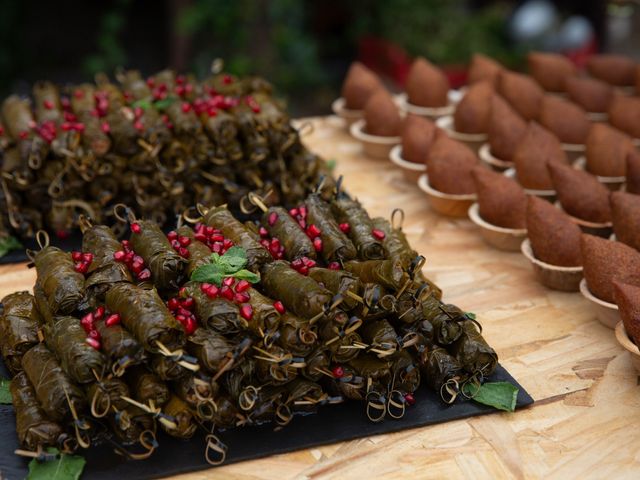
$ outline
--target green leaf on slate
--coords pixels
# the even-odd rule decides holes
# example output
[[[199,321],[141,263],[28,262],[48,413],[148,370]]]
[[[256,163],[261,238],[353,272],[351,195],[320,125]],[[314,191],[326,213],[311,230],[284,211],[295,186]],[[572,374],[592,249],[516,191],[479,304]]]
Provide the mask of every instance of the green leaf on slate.
[[[77,480],[81,477],[86,461],[82,456],[62,454],[54,459],[43,461],[32,459],[29,464],[29,472],[26,480]],[[58,450],[49,448],[47,451],[53,454],[57,454]]]
[[[0,257],[4,256],[11,251],[23,248],[23,246],[14,236],[9,236],[4,238],[0,239]]]
[[[12,404],[12,399],[11,394],[9,388],[10,380],[4,378],[0,378],[0,404],[8,405]]]
[[[497,409],[512,412],[515,410],[516,402],[519,389],[508,382],[490,382],[477,387],[467,383],[463,387],[464,393],[469,396],[476,402],[493,407]]]

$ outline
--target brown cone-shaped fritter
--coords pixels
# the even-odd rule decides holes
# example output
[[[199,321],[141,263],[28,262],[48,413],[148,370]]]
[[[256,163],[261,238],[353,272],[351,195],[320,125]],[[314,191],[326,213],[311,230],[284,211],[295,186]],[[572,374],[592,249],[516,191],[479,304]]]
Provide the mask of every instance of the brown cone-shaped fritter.
[[[478,163],[478,159],[474,152],[464,144],[452,139],[445,135],[439,135],[430,150],[427,164],[430,186],[439,191],[450,194],[475,194],[475,186],[471,172]]]
[[[540,110],[539,121],[543,126],[556,135],[561,142],[567,144],[584,144],[590,128],[591,124],[584,109],[576,104],[557,96],[549,95],[545,95]]]
[[[593,76],[613,85],[620,86],[629,86],[634,84],[634,80],[636,64],[631,58],[622,55],[608,54],[593,55],[587,62],[587,70]]]
[[[365,106],[364,111],[365,126],[366,132],[371,135],[386,136],[399,136],[401,132],[402,121],[397,107],[388,91],[384,89],[379,89],[370,97]]]
[[[607,111],[612,100],[613,96],[613,88],[610,84],[594,78],[573,76],[566,79],[565,90],[569,98],[576,103],[581,106],[588,112],[595,112],[602,113]]]
[[[547,91],[556,92],[564,92],[565,80],[569,77],[576,75],[576,68],[572,62],[565,56],[560,54],[537,52],[531,52],[527,56],[529,72],[534,79]]]
[[[449,83],[447,78],[441,70],[423,57],[417,57],[414,61],[409,72],[406,84],[406,91],[409,103],[418,106],[435,108],[447,106],[448,100]]]
[[[636,67],[635,74],[635,89],[637,94],[640,94],[640,65],[639,63]]]
[[[580,245],[581,230],[567,215],[547,201],[534,196],[529,196],[527,205],[526,224],[528,235],[534,255],[538,259],[546,263],[557,266],[573,267],[582,265]]]
[[[527,198],[521,186],[512,179],[481,166],[476,166],[472,172],[478,197],[479,211],[480,217],[489,223],[504,228],[521,229],[526,228],[526,214]]]
[[[553,185],[546,164],[550,162],[568,163],[567,157],[557,137],[535,122],[530,122],[525,133],[518,146],[513,157],[518,181],[525,189],[542,190],[553,190]]]
[[[631,341],[640,347],[640,287],[626,283],[614,279],[614,302],[618,305],[619,311],[625,330]]]
[[[607,176],[611,177],[624,176],[626,171],[626,166],[625,161],[628,154],[634,150],[631,140],[626,134],[604,123],[596,123],[592,125],[586,140],[586,169],[593,174],[600,176]]]
[[[558,162],[552,162],[548,164],[553,185],[563,209],[571,216],[591,222],[602,223],[611,222],[611,210],[609,202],[609,189],[600,183],[595,176],[589,173]]]
[[[426,163],[428,156],[429,150],[440,131],[433,121],[420,116],[410,114],[405,119],[403,123],[401,139],[402,147],[402,156],[405,160],[417,163]]]
[[[499,77],[498,86],[498,91],[502,96],[524,119],[529,120],[535,119],[538,117],[544,92],[540,86],[530,77],[526,75],[507,71],[502,71]]]
[[[473,84],[482,81],[489,81],[494,87],[497,85],[498,77],[503,68],[498,62],[482,54],[477,53],[473,55],[468,71],[468,84]]]
[[[617,191],[612,193],[610,199],[613,223],[613,229],[617,240],[630,246],[640,251],[640,195]]]
[[[587,234],[581,234],[581,248],[584,270],[584,276],[590,291],[593,295],[607,302],[614,302],[613,289],[613,279],[634,285],[640,286],[640,252],[620,242],[613,241]]]
[[[634,149],[627,154],[626,161],[626,190],[627,192],[640,195],[640,152]]]
[[[527,123],[518,113],[509,106],[507,102],[498,95],[493,95],[491,101],[490,121],[489,122],[488,131],[490,150],[493,156],[505,161],[511,161],[519,142],[524,135],[527,129]]]
[[[467,92],[457,106],[454,115],[454,129],[458,132],[472,134],[480,134],[487,133],[490,119],[491,105],[491,100],[494,94],[493,86],[487,81],[476,83],[470,86]]]
[[[610,105],[608,112],[610,124],[634,138],[640,138],[640,97],[632,97],[620,95],[615,95]]]
[[[383,86],[377,75],[361,63],[356,61],[352,63],[343,82],[341,94],[345,101],[345,107],[349,109],[358,110],[363,109],[367,101],[374,92]]]

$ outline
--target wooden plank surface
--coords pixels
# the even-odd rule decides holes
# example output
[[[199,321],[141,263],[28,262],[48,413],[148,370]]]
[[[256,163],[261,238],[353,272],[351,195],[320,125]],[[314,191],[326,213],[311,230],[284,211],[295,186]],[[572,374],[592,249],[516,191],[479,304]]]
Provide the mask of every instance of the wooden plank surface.
[[[444,289],[446,300],[478,314],[488,341],[498,352],[501,362],[537,401],[533,407],[513,413],[503,413],[326,446],[174,477],[178,480],[227,479],[256,480],[378,478],[403,479],[438,478],[640,478],[640,390],[628,355],[617,343],[612,331],[599,324],[589,303],[579,295],[550,291],[536,283],[527,260],[520,254],[499,252],[485,245],[470,220],[453,220],[434,215],[418,186],[406,182],[401,172],[389,162],[363,157],[360,147],[343,129],[341,121],[335,117],[313,119],[314,131],[304,139],[309,148],[337,162],[335,173],[344,176],[347,190],[359,198],[372,215],[388,216],[393,208],[401,207],[407,212],[404,228],[413,246],[428,259],[424,271]],[[22,265],[0,266],[0,296],[19,289],[30,289],[36,276]]]

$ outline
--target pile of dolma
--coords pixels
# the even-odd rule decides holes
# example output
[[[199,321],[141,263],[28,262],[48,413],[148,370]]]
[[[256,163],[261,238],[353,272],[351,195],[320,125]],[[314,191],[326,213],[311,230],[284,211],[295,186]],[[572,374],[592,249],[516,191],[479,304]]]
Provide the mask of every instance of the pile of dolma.
[[[201,216],[165,235],[152,220],[131,219],[129,238],[120,242],[110,228],[83,220],[83,251],[65,252],[43,242],[39,251],[29,251],[38,275],[33,294],[20,292],[5,296],[0,321],[0,347],[4,361],[13,375],[11,385],[20,443],[25,451],[38,452],[52,445],[67,453],[108,439],[115,449],[132,460],[147,458],[157,446],[157,429],[186,440],[201,428],[206,432],[205,456],[212,465],[225,461],[224,430],[269,422],[280,427],[319,408],[344,401],[360,401],[365,415],[373,422],[401,418],[421,396],[419,387],[434,389],[444,402],[465,401],[465,383],[481,384],[496,369],[497,353],[487,344],[473,315],[441,301],[441,290],[420,272],[425,260],[412,249],[400,227],[383,218],[371,218],[359,202],[335,190],[329,200],[314,192],[289,209],[253,200],[264,211],[259,221],[242,223],[224,206],[199,207]],[[200,276],[216,262],[229,268],[218,280]]]
[[[240,211],[240,202],[250,191],[266,197],[268,203],[288,205],[299,203],[315,187],[322,176],[330,176],[326,163],[304,147],[282,103],[273,96],[271,84],[260,78],[250,77],[240,78],[220,72],[202,80],[165,70],[144,79],[137,71],[119,71],[113,81],[105,75],[97,75],[95,83],[61,86],[45,81],[34,84],[30,98],[11,95],[0,103],[0,239],[12,236],[22,240],[32,238],[42,228],[52,236],[66,237],[77,228],[80,215],[89,216],[97,223],[114,226],[113,205],[123,202],[138,215],[165,226],[198,202],[207,205],[227,204],[235,211]]]

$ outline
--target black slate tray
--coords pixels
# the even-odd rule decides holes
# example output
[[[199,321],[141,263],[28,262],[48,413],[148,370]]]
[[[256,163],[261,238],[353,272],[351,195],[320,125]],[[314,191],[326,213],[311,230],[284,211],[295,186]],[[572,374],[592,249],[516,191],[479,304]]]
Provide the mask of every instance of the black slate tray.
[[[388,419],[380,423],[372,423],[365,417],[363,404],[357,402],[321,407],[317,414],[295,418],[283,430],[275,431],[273,425],[240,428],[220,433],[219,437],[228,447],[227,464],[363,437],[419,427],[496,412],[494,409],[469,401],[459,401],[450,406],[443,404],[432,391],[423,386],[415,393],[416,404],[408,408],[405,417],[400,420]],[[131,480],[159,478],[194,471],[212,468],[204,459],[204,434],[198,434],[189,441],[181,441],[159,433],[160,447],[148,461],[127,461],[106,444],[81,452],[87,461],[83,478],[92,480],[123,479]],[[11,406],[0,405],[0,478],[15,480],[24,478],[28,470],[28,460],[13,454],[14,450],[19,447],[15,430],[15,418]],[[499,367],[488,381],[508,381],[519,387],[517,409],[533,404],[533,399],[503,367]],[[6,371],[0,361],[0,375],[7,377]]]

